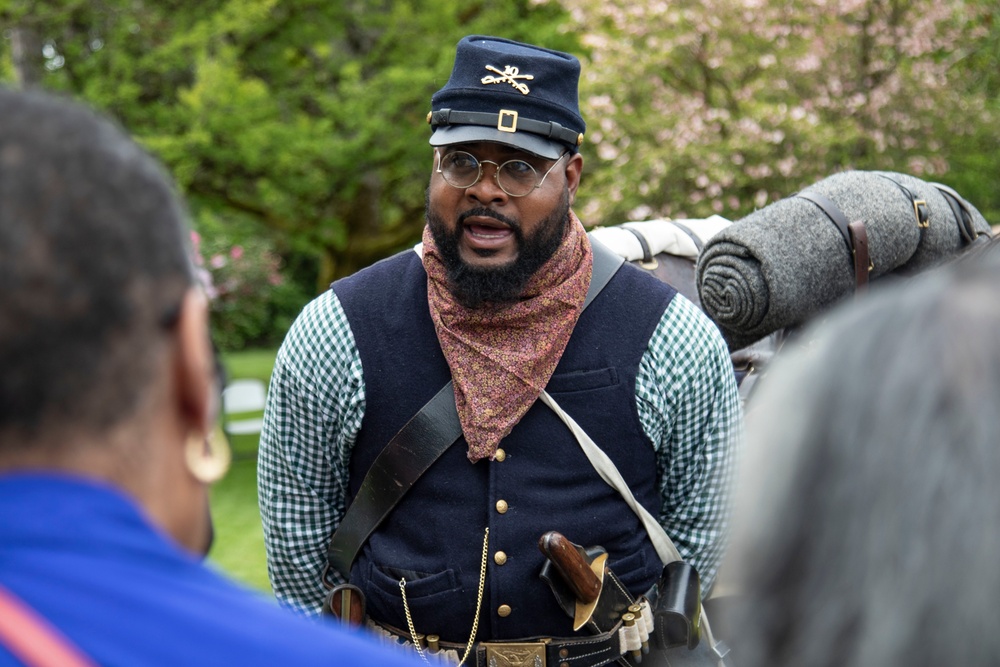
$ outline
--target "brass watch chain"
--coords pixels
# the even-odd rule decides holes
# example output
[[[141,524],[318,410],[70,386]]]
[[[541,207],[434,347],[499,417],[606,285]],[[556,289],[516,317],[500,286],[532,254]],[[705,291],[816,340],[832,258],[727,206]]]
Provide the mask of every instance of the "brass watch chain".
[[[489,527],[485,531],[476,609],[471,634],[464,653],[458,665],[463,665],[470,654],[478,629],[478,625],[482,600],[483,598],[488,555]],[[418,639],[408,604],[405,589],[405,578],[401,578],[399,584],[407,623],[413,645],[424,663],[429,664],[428,660]]]

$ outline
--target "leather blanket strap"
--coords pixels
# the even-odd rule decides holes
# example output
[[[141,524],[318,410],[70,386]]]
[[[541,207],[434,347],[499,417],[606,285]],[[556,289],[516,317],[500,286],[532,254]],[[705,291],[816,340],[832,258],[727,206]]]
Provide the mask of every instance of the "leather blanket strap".
[[[867,230],[863,221],[848,222],[844,213],[832,200],[817,192],[804,191],[793,195],[808,200],[820,208],[824,213],[837,227],[844,239],[851,257],[855,274],[855,290],[861,290],[868,283],[868,275],[872,268],[868,246]]]
[[[332,535],[327,553],[327,565],[321,577],[325,585],[334,585],[326,578],[331,567],[348,582],[352,564],[365,542],[417,480],[462,434],[454,399],[453,385],[450,381],[407,422],[378,455],[365,477],[354,500],[348,508],[339,526]],[[593,267],[591,282],[583,307],[587,307],[607,284],[625,260],[592,237]]]
[[[951,209],[963,239],[964,244],[968,245],[976,241],[979,236],[984,234],[975,229],[972,219],[964,199],[953,189],[941,183],[929,183],[941,193]]]
[[[871,263],[868,246],[868,241],[867,230],[864,221],[853,221],[848,224],[849,231],[854,252],[853,258],[855,271],[855,283],[856,291],[861,289],[867,285],[868,281],[869,273],[873,267]]]
[[[913,207],[916,222],[918,227],[922,230],[928,227],[930,222],[930,213],[926,201],[921,199],[918,199],[915,194],[898,181],[885,174],[875,174],[896,185],[907,198]]]
[[[699,236],[688,227],[676,221],[670,220],[669,222],[689,236],[695,245],[698,252],[700,254],[704,247],[704,243]]]
[[[651,249],[645,237],[637,230],[627,226],[622,227],[632,233],[640,245],[642,256],[640,266],[644,269],[649,270],[653,270],[657,268],[658,263],[651,253]]]

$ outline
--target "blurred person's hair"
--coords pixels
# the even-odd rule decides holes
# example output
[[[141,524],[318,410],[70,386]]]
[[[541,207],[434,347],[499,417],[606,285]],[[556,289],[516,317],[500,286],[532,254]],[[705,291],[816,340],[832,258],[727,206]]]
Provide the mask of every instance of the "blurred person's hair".
[[[134,144],[121,129],[80,106],[47,95],[0,90],[0,442],[58,438],[59,432],[104,432],[134,412],[154,367],[157,345],[166,344],[165,329],[169,328],[181,299],[194,280],[185,229],[186,214],[160,164]]]
[[[1000,250],[992,240],[969,257],[873,292],[864,299],[837,309],[823,322],[804,332],[800,347],[781,353],[748,408],[747,453],[731,562],[746,593],[736,646],[741,666],[872,667],[1000,664],[1000,568],[997,564],[1000,548],[1000,370]]]

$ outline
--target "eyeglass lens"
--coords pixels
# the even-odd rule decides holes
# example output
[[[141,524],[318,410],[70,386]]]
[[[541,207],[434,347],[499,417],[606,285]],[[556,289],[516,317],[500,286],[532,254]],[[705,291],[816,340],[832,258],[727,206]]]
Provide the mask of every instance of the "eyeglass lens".
[[[457,188],[471,188],[481,177],[483,163],[496,164],[498,163],[486,160],[481,161],[469,153],[462,151],[453,151],[441,157],[439,169],[446,182]],[[513,159],[498,165],[496,174],[497,184],[510,196],[524,196],[534,190],[540,183],[538,172],[531,164],[523,160]]]

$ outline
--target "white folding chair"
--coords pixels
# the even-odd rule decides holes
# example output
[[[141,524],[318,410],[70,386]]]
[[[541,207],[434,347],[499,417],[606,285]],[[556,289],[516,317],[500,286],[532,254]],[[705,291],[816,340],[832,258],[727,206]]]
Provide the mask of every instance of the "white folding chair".
[[[231,381],[224,389],[222,395],[223,428],[228,435],[260,433],[263,422],[263,416],[232,418],[231,415],[241,415],[262,411],[265,405],[266,391],[264,383],[257,379],[237,379]]]

